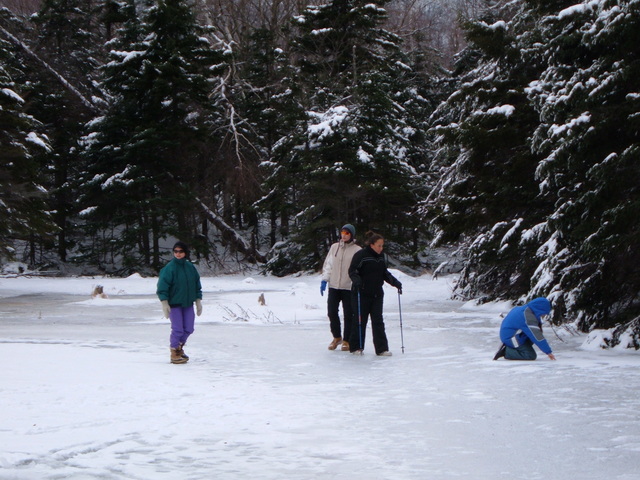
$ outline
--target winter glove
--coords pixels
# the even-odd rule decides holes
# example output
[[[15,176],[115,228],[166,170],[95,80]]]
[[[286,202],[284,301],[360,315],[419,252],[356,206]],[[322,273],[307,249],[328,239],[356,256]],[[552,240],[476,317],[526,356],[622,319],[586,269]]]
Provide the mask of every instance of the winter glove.
[[[325,291],[327,286],[327,281],[322,279],[320,289],[321,296],[323,296],[324,292]]]
[[[170,307],[168,301],[169,300],[162,300],[161,302],[162,306],[163,314],[165,318],[169,318],[170,314]]]
[[[201,315],[202,311],[202,306],[201,299],[196,299],[196,315],[199,316]]]
[[[362,281],[360,277],[359,276],[357,277],[352,278],[352,288],[353,290],[357,290],[361,289],[362,283]]]
[[[399,294],[402,294],[402,283],[398,281],[397,281],[395,286],[397,289]]]

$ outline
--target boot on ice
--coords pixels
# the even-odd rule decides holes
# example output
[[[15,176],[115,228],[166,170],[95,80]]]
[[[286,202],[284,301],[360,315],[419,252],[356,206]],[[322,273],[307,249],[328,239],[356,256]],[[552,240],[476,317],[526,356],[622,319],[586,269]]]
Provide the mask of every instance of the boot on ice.
[[[170,360],[172,364],[182,364],[187,362],[187,359],[183,358],[179,352],[177,348],[171,348],[171,355]]]
[[[176,349],[181,357],[188,361],[189,360],[189,356],[184,352],[184,345],[182,342],[177,349]]]

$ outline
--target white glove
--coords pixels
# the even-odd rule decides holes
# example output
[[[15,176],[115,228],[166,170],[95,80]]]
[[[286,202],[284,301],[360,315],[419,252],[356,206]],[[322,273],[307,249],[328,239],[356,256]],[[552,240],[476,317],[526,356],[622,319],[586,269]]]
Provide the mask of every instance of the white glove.
[[[170,307],[168,301],[169,300],[163,300],[161,301],[163,313],[165,318],[169,318],[170,314]]]
[[[201,299],[196,299],[196,312],[197,316],[200,316],[202,312],[202,306]]]

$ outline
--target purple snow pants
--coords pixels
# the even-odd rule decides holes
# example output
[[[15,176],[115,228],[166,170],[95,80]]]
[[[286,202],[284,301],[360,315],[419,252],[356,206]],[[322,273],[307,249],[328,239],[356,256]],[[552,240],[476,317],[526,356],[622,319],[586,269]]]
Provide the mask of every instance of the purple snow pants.
[[[178,348],[181,344],[184,345],[189,337],[194,331],[195,315],[193,304],[192,306],[186,307],[171,307],[170,312],[171,329],[170,342],[170,348]]]

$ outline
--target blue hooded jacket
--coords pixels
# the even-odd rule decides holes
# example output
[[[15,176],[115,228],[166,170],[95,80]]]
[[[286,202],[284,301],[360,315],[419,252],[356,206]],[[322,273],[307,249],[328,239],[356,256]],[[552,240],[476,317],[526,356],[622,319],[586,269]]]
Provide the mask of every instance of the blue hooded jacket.
[[[543,297],[539,297],[522,306],[513,308],[504,319],[500,328],[500,339],[507,347],[516,348],[529,339],[541,349],[547,355],[553,353],[542,332],[542,325],[541,317],[550,313],[551,307],[549,300]]]

